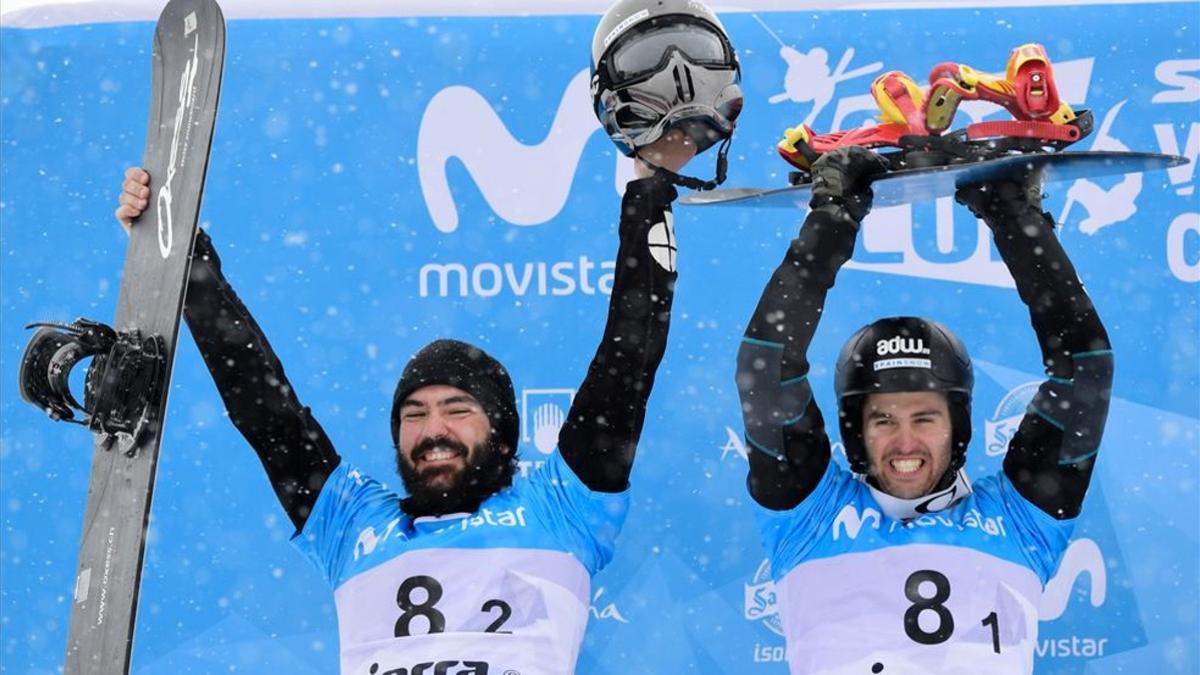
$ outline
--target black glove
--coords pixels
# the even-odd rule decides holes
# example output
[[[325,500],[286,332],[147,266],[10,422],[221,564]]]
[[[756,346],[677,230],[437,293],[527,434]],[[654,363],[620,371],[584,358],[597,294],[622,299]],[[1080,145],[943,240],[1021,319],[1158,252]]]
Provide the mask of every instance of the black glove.
[[[1010,176],[962,186],[956,190],[955,197],[957,202],[967,207],[976,217],[988,222],[1014,218],[1022,215],[1042,213],[1042,176],[1040,170],[1032,170],[1018,176]]]
[[[871,209],[873,193],[870,187],[870,179],[889,169],[888,162],[875,153],[860,146],[848,146],[835,149],[824,154],[812,164],[812,194],[809,207],[814,211],[823,208],[830,211],[840,211],[859,224]]]

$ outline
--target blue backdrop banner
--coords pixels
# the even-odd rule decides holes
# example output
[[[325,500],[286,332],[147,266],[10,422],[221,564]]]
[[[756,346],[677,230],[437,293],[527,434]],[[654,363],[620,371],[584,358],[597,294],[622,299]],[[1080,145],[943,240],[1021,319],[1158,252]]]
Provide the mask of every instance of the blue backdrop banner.
[[[246,19],[230,13],[225,78],[201,219],[222,255],[226,274],[270,337],[295,386],[345,457],[381,480],[397,486],[388,423],[391,392],[409,355],[437,336],[478,342],[508,366],[517,385],[523,467],[541,463],[554,448],[534,411],[567,408],[601,334],[611,284],[620,192],[633,171],[600,130],[590,108],[587,59],[597,14],[542,15],[534,8],[504,16]],[[731,151],[729,186],[784,185],[788,168],[773,151],[782,130],[805,120],[820,131],[860,126],[877,114],[868,87],[878,73],[899,68],[921,82],[933,64],[951,60],[1001,72],[1012,46],[1045,43],[1066,102],[1095,114],[1096,130],[1078,149],[1150,151],[1186,155],[1192,163],[1165,171],[1049,185],[1046,205],[1111,334],[1118,363],[1114,397],[1096,476],[1073,541],[1041,604],[1037,673],[1197,672],[1200,655],[1200,210],[1195,189],[1200,140],[1200,47],[1196,3],[948,7],[743,12],[722,15],[742,62],[746,104]],[[92,443],[79,427],[54,423],[18,398],[16,376],[29,321],[113,317],[126,238],[112,217],[123,169],[141,160],[148,102],[152,21],[0,27],[0,415],[0,519],[0,655],[5,673],[55,673],[62,664]],[[659,374],[632,479],[633,504],[612,565],[596,579],[579,673],[785,673],[784,640],[745,485],[747,467],[733,370],[738,342],[762,286],[803,218],[799,211],[676,207],[680,277],[668,352]],[[134,673],[335,672],[338,642],[332,594],[287,541],[293,532],[253,452],[232,427],[191,338],[181,336],[152,515],[134,653]],[[827,417],[834,409],[831,363],[850,332],[882,315],[927,315],[952,326],[972,350],[977,376],[969,472],[977,478],[999,469],[1008,440],[1043,374],[1029,318],[982,224],[945,199],[872,212],[847,271],[841,275],[811,352],[813,389]],[[961,109],[959,123],[1007,117],[994,105],[970,103]],[[701,175],[711,171],[711,154],[688,166]]]

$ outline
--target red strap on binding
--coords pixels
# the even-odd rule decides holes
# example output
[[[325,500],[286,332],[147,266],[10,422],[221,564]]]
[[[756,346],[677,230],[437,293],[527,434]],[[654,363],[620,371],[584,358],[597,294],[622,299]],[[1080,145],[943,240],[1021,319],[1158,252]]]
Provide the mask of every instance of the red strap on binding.
[[[1055,124],[1050,122],[1009,120],[975,123],[967,126],[967,139],[972,140],[981,140],[998,137],[1023,137],[1065,142],[1072,142],[1078,140],[1081,136],[1081,131],[1077,126],[1070,124]]]

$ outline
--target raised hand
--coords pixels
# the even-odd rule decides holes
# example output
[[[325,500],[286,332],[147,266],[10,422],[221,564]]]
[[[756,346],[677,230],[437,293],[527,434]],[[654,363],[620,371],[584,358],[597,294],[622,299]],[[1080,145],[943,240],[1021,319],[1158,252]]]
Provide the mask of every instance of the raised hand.
[[[860,223],[871,209],[873,194],[869,184],[872,177],[888,170],[888,163],[877,154],[860,146],[845,146],[827,152],[812,164],[812,178],[813,186],[810,207],[814,210],[831,205],[843,208],[854,221]]]
[[[118,199],[119,205],[114,214],[124,229],[129,232],[133,221],[139,217],[147,207],[150,194],[150,174],[140,167],[131,167],[126,170],[121,192]]]

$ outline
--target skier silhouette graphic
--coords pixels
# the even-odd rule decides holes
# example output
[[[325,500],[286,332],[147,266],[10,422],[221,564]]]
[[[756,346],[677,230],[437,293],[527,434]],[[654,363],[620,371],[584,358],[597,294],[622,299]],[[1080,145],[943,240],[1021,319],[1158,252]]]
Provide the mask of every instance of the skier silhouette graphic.
[[[783,42],[758,16],[754,15],[755,19],[780,46],[779,54],[787,65],[783,92],[769,97],[769,103],[776,104],[786,101],[805,103],[812,101],[813,105],[803,123],[812,126],[825,107],[832,101],[837,85],[844,81],[876,72],[882,69],[882,62],[877,62],[846,72],[856,50],[851,47],[846,49],[836,67],[830,72],[827,50],[816,46],[807,52],[801,52]]]

